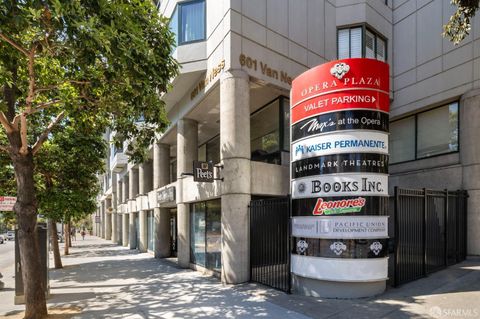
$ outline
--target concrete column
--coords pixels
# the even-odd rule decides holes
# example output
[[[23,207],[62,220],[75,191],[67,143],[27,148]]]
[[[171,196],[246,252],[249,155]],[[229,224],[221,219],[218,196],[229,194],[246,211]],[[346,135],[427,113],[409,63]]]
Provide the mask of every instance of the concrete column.
[[[122,195],[123,189],[123,181],[122,177],[121,179],[119,174],[117,174],[116,194],[117,201],[117,205],[119,205],[122,203],[123,197],[123,193]]]
[[[103,200],[101,204],[101,221],[100,226],[101,224],[100,230],[100,234],[102,239],[103,238],[104,240],[105,236],[106,219],[105,216],[105,200]]]
[[[129,170],[128,187],[128,199],[135,199],[136,197],[139,193],[139,178],[138,169],[136,168],[132,168]]]
[[[111,240],[112,234],[112,214],[110,211],[112,201],[110,198],[105,200],[105,225],[105,239],[110,240]]]
[[[151,160],[147,160],[139,166],[139,193],[142,194],[146,194],[152,190],[153,188],[153,164]]]
[[[183,119],[178,121],[177,130],[177,204],[178,228],[178,264],[182,267],[189,268],[190,258],[190,219],[189,204],[185,203],[183,197],[183,184],[187,177],[182,175],[182,173],[191,173],[193,170],[193,160],[197,160],[198,156],[198,123],[189,119]]]
[[[126,203],[127,199],[128,201],[129,193],[129,178],[128,176],[124,176],[122,180],[122,197],[121,199],[122,203]]]
[[[155,143],[153,151],[153,190],[163,186],[169,184],[170,180],[170,145],[166,144]]]
[[[480,255],[480,144],[478,140],[480,129],[480,89],[473,89],[462,96],[459,107],[460,123],[460,160],[462,165],[463,175],[463,189],[467,190],[469,195],[467,203],[467,255]]]
[[[139,190],[139,180],[138,169],[132,167],[129,171],[129,201],[133,200],[137,197]],[[129,212],[129,249],[136,249],[137,243],[137,236],[135,224],[137,213],[133,212]]]
[[[153,183],[152,164],[151,160],[147,160],[139,166],[139,192],[141,195],[145,195],[152,190]],[[147,220],[147,210],[139,211],[139,252],[146,252],[148,249],[148,236],[147,229],[148,225]]]
[[[129,214],[125,213],[123,214],[122,215],[122,231],[123,229],[122,236],[122,246],[127,247],[129,244]]]
[[[170,210],[163,208],[154,208],[154,224],[155,222],[154,231],[154,254],[155,258],[162,258],[169,257],[171,253],[170,249],[171,245],[170,240]],[[170,183],[170,146],[166,144],[160,144],[154,143],[153,174],[153,188],[157,189]]]
[[[221,278],[223,283],[234,284],[249,281],[249,230],[248,207],[251,197],[250,183],[251,178],[250,157],[250,93],[248,76],[244,71],[235,70],[222,73],[220,84],[220,149],[221,159],[224,166],[222,173],[223,178],[221,203],[222,215],[221,219],[222,227],[222,271]]]
[[[116,243],[118,239],[118,235],[117,231],[118,231],[117,217],[118,213],[117,214],[118,203],[117,205],[118,199],[118,191],[117,174],[113,172],[112,173],[112,191],[111,208],[112,206],[111,225],[112,228],[111,233],[111,239],[113,243]]]

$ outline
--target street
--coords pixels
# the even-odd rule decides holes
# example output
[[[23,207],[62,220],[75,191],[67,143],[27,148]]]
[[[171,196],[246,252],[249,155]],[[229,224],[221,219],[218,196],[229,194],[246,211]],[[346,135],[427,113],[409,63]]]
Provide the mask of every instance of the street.
[[[0,273],[4,273],[2,272],[8,267],[12,266],[14,263],[14,253],[15,241],[6,241],[2,244],[0,244]]]

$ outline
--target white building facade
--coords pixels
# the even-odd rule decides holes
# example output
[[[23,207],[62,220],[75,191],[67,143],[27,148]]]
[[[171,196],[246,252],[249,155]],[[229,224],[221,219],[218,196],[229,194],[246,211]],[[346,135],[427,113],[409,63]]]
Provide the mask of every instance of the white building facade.
[[[395,186],[454,190],[467,189],[470,195],[468,205],[468,255],[480,255],[480,145],[480,32],[480,18],[474,18],[471,33],[458,47],[441,37],[442,27],[453,12],[448,0],[423,1],[405,0],[204,0],[183,1],[164,0],[159,3],[159,12],[171,18],[171,28],[177,35],[177,46],[173,54],[181,65],[180,73],[172,82],[172,89],[163,97],[171,125],[149,150],[149,160],[137,165],[130,164],[123,150],[111,147],[107,160],[107,172],[103,177],[95,233],[101,237],[143,252],[150,251],[155,258],[176,256],[180,266],[217,274],[224,283],[241,283],[249,280],[249,203],[253,199],[287,196],[290,192],[289,179],[290,167],[289,97],[292,79],[306,70],[328,61],[343,58],[364,57],[382,60],[390,64],[390,194]],[[194,182],[191,174],[194,160],[213,162],[217,179],[212,183]]]

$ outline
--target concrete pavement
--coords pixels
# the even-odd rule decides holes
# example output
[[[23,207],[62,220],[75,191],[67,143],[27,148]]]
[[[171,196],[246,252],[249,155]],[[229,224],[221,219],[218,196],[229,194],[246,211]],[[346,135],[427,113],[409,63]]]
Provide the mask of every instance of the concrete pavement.
[[[155,259],[150,255],[114,245],[104,240],[88,236],[85,241],[76,240],[69,256],[62,258],[65,269],[50,271],[51,295],[49,302],[50,313],[58,313],[53,318],[258,318],[454,318],[480,318],[480,259],[473,259],[396,289],[390,289],[380,297],[351,300],[326,299],[289,295],[255,284],[246,284],[234,286],[224,286],[216,279],[194,271],[182,269],[169,261]],[[12,318],[21,317],[19,312],[22,307],[13,306],[13,291],[0,292],[0,317]],[[11,296],[9,303],[4,302],[9,292]]]

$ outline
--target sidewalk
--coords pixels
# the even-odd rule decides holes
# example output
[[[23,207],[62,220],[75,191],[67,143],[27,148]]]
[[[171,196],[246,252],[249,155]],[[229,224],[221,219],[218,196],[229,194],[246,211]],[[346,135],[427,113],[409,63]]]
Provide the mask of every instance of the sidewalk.
[[[51,297],[48,301],[52,313],[66,313],[52,318],[301,318],[480,318],[480,259],[473,259],[397,289],[390,289],[380,297],[355,300],[324,299],[290,295],[255,284],[224,286],[216,279],[194,271],[182,269],[168,261],[155,259],[149,254],[141,253],[117,246],[99,238],[87,236],[85,241],[76,239],[70,255],[62,258],[64,269],[50,271]],[[6,303],[4,299],[0,303],[0,317],[9,313],[13,315],[5,318],[17,318],[19,308],[13,306],[3,309]]]

